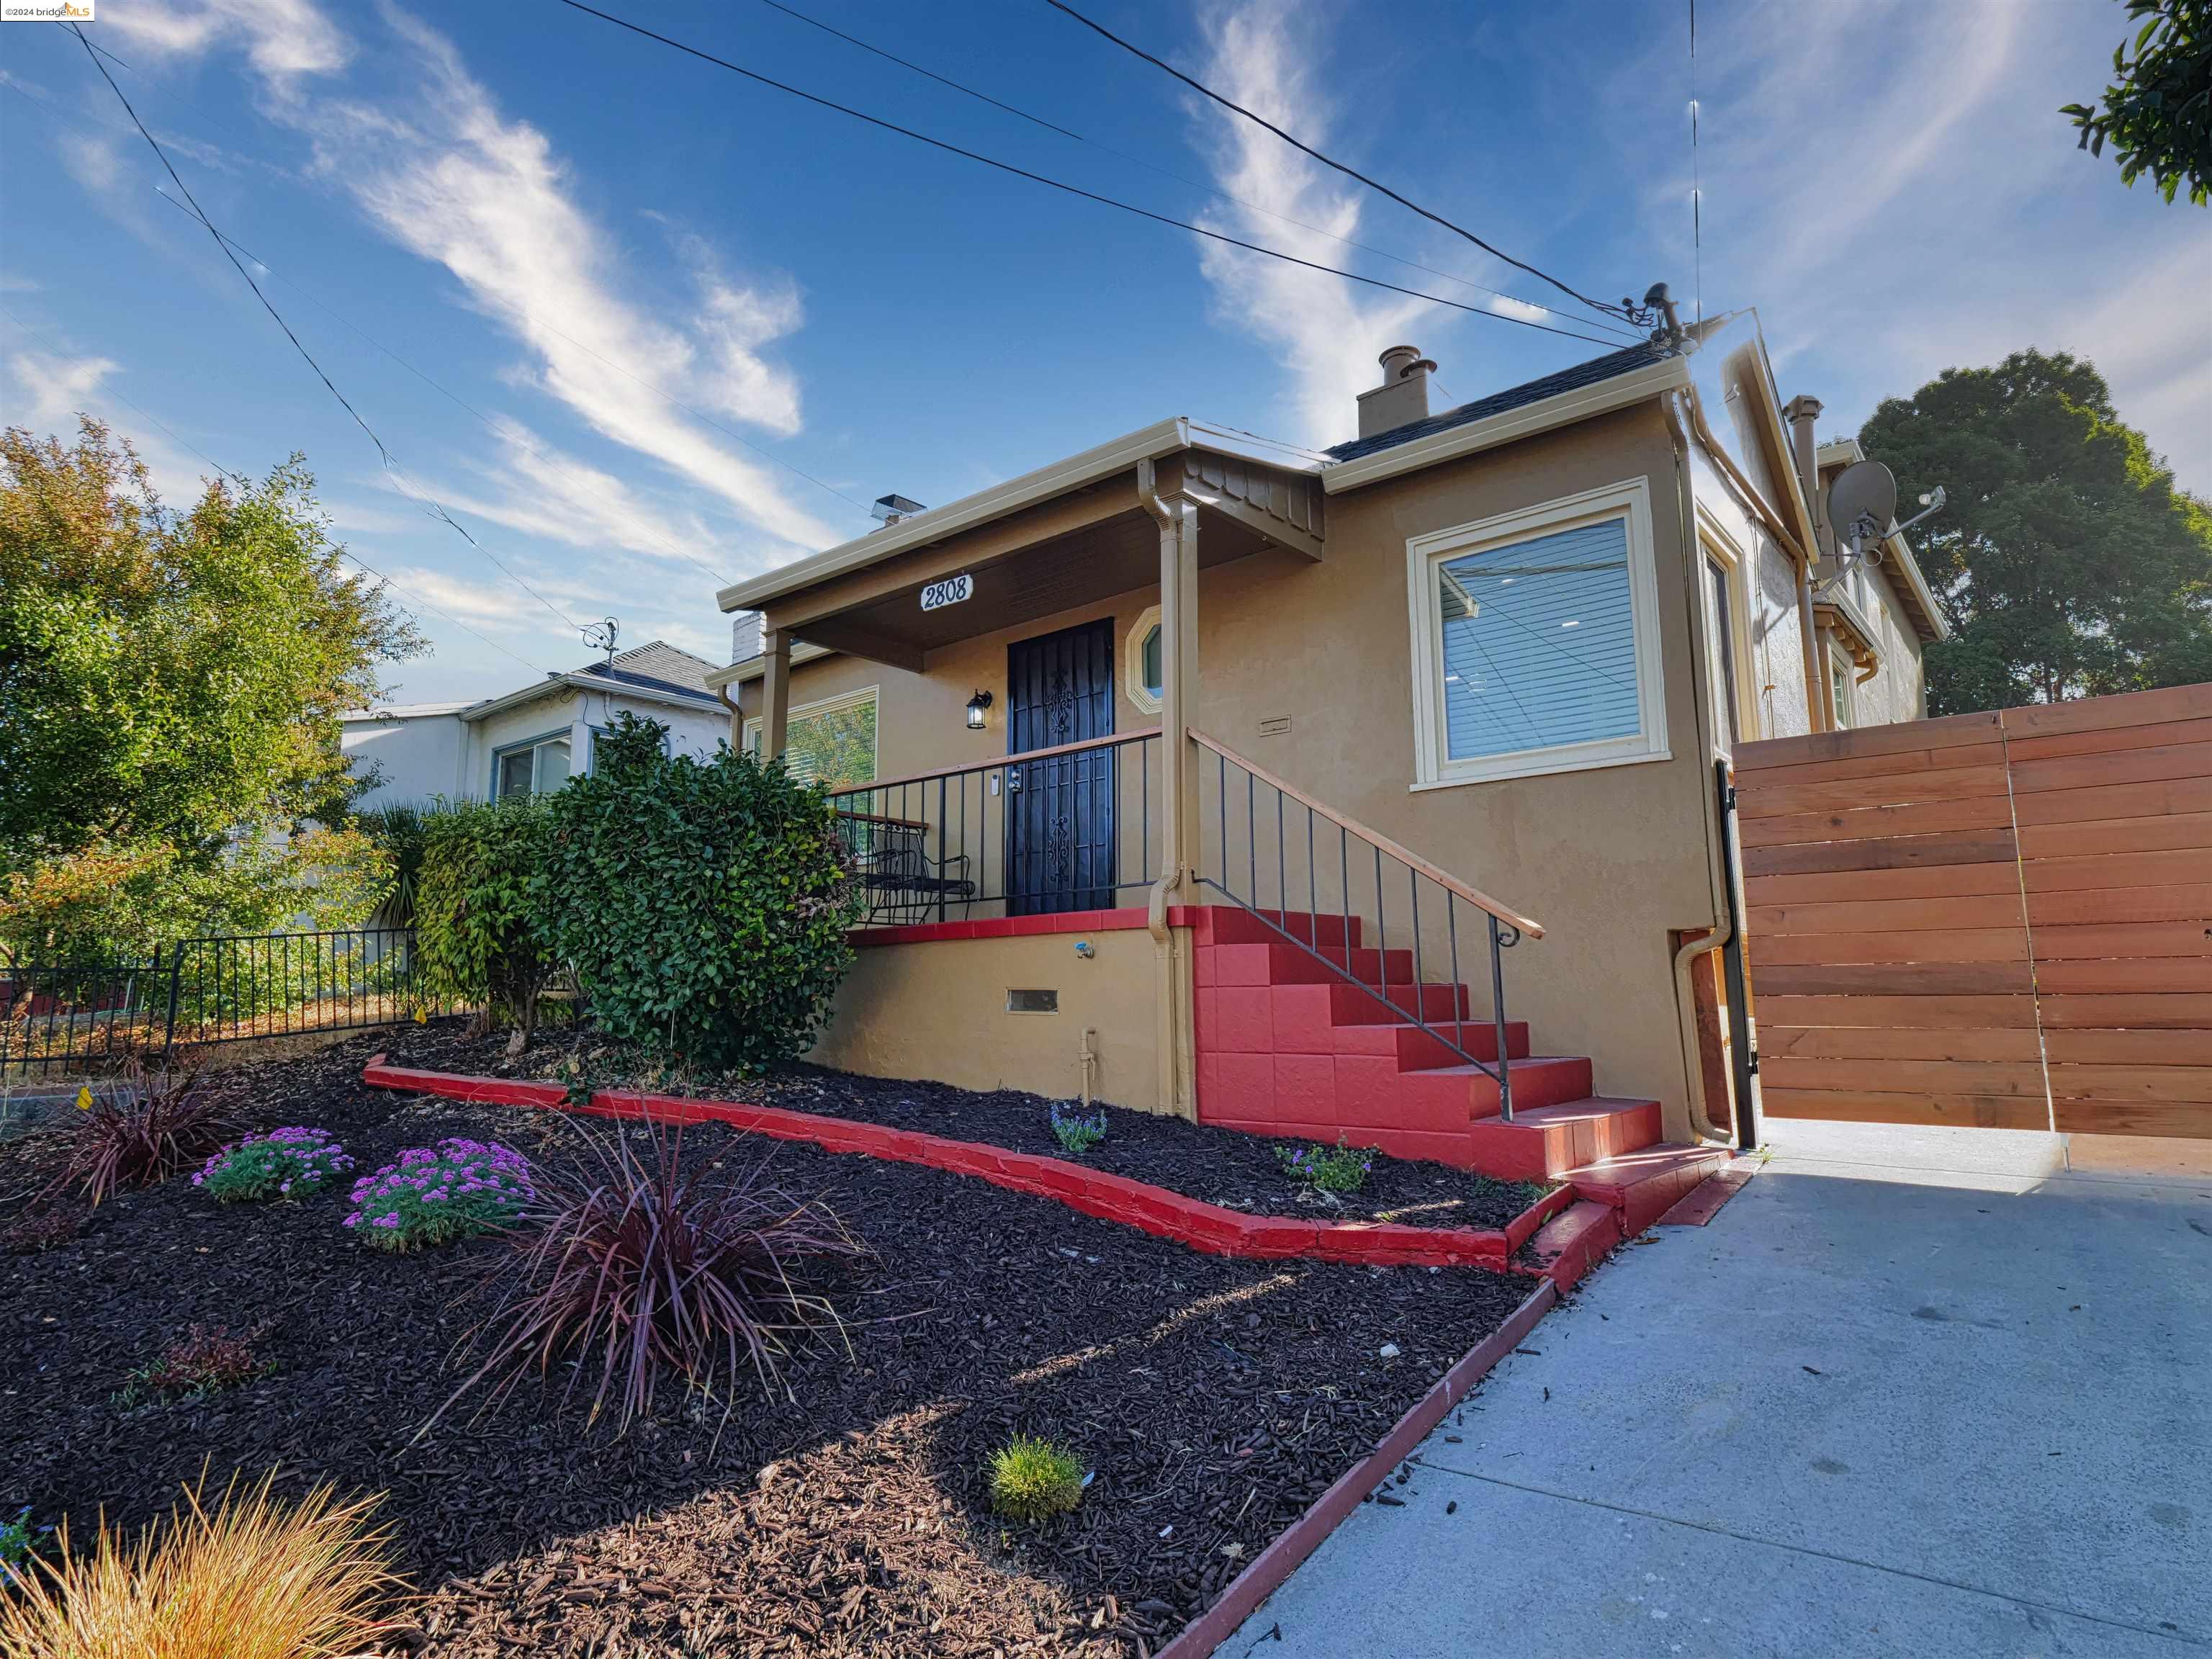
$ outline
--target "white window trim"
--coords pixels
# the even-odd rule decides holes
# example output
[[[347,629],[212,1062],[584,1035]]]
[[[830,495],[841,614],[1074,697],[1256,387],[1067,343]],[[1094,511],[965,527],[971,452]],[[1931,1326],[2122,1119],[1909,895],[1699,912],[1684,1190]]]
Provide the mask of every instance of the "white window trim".
[[[1696,512],[1702,555],[1724,566],[1733,623],[1729,649],[1735,668],[1737,725],[1744,744],[1758,740],[1761,732],[1755,664],[1750,636],[1749,562],[1741,546],[1727,528],[1700,502]],[[1711,688],[1717,697],[1722,687]]]
[[[1648,479],[1640,477],[1521,510],[1426,534],[1407,540],[1407,585],[1411,634],[1416,777],[1408,789],[1419,791],[1668,759],[1656,571]],[[1442,622],[1436,595],[1435,566],[1447,559],[1613,518],[1626,520],[1640,730],[1625,737],[1454,761],[1445,757],[1442,683]]]
[[[574,777],[573,748],[573,726],[562,726],[530,738],[495,745],[491,753],[488,800],[501,799],[499,793],[499,781],[503,760],[515,753],[526,750],[532,753],[531,795],[550,793],[538,788],[537,750],[556,741],[570,746],[571,778]]]
[[[881,726],[881,705],[878,685],[872,684],[848,692],[793,706],[787,716],[787,732],[793,722],[811,715],[835,713],[874,702],[878,710],[874,752],[871,755],[870,778],[865,781],[872,784],[880,771]],[[760,715],[746,718],[739,735],[743,752],[757,755],[763,724]]]
[[[1161,624],[1161,608],[1155,605],[1139,614],[1124,640],[1124,696],[1135,709],[1146,714],[1158,714],[1164,711],[1163,697],[1152,694],[1145,680],[1143,660],[1143,642],[1149,631]],[[1163,640],[1163,665],[1164,670],[1164,643]]]

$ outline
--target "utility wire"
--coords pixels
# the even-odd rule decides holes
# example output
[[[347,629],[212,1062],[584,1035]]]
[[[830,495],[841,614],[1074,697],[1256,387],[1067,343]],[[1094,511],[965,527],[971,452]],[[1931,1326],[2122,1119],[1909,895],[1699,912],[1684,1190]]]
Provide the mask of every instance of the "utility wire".
[[[1290,264],[1482,317],[1618,349],[1617,341],[1468,304],[1303,258],[1085,189],[921,132],[787,83],[578,0],[560,0],[560,3],[765,86],[878,128],[1027,180],[1146,219]]]
[[[934,71],[839,29],[777,0],[760,0],[763,4],[871,54],[1047,131],[1097,149],[1112,156],[1279,222],[1474,290],[1523,304],[1534,304],[1479,283],[1337,234],[1300,219],[1279,213],[1200,179],[1194,179],[1062,125]],[[1535,308],[1568,321],[1580,320],[1538,304]]]
[[[1701,325],[1704,319],[1702,303],[1702,262],[1701,234],[1702,196],[1698,144],[1701,110],[1698,96],[1696,46],[1697,34],[1695,0],[1688,0],[1690,112],[1692,130],[1693,239],[1693,300],[1697,319]]]
[[[1472,231],[1417,204],[1376,179],[1309,145],[1271,121],[1218,93],[1151,52],[1109,30],[1062,0],[1045,0],[1047,3],[1132,54],[1149,63],[1218,104],[1256,124],[1311,158],[1365,185],[1409,210],[1460,236],[1498,258],[1535,277],[1605,316],[1632,323],[1640,321],[1627,303],[1615,305],[1593,299],[1538,267],[1509,255]]]
[[[335,545],[332,550],[390,588],[408,603],[433,612],[461,630],[537,673],[550,672],[478,632],[440,607],[423,600],[342,545]],[[155,416],[119,392],[110,392],[112,397],[220,475],[250,488],[251,481],[244,473],[226,467],[184,439]],[[0,312],[61,358],[68,358],[71,354],[1,302]]]
[[[446,524],[572,630],[580,632],[580,626],[496,557],[431,496],[416,495],[405,485],[403,475],[387,447],[337,388],[266,295],[218,228],[200,207],[161,145],[137,115],[129,100],[76,23],[69,27],[87,51],[88,58],[178,188],[191,214],[210,234],[221,252],[247,284],[305,362],[375,447],[385,468],[402,493],[424,504],[432,515]]]

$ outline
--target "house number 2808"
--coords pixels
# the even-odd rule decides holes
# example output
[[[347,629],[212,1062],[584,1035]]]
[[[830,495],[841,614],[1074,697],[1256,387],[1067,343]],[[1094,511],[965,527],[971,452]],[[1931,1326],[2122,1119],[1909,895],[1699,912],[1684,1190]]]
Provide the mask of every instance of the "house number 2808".
[[[921,594],[921,609],[926,611],[965,601],[972,596],[974,586],[973,574],[963,574],[923,586]]]

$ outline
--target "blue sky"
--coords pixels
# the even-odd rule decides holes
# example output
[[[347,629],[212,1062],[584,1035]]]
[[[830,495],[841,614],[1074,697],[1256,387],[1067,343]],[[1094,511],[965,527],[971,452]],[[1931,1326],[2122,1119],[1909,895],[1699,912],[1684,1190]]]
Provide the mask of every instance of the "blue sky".
[[[88,33],[213,220],[266,264],[265,291],[398,460],[396,480],[190,217],[76,40],[53,24],[0,28],[0,419],[58,432],[87,409],[133,439],[173,501],[214,462],[253,474],[304,450],[341,539],[395,581],[434,647],[386,677],[403,701],[490,695],[588,656],[567,623],[617,615],[624,635],[727,655],[714,587],[866,529],[863,502],[891,489],[936,504],[1170,414],[1191,414],[1308,446],[1347,437],[1377,352],[1402,337],[1431,355],[1455,402],[1595,354],[1599,347],[1261,260],[989,171],[793,100],[545,0],[425,7],[356,0],[100,0]],[[1663,278],[1689,306],[1758,307],[1784,392],[1822,398],[1824,434],[1851,432],[1881,397],[2029,344],[2089,356],[2187,488],[2212,494],[2212,215],[2122,186],[2114,165],[2081,155],[2057,106],[2098,91],[2126,20],[2114,0],[1701,0],[1697,23],[1704,246],[1692,250],[1687,4],[1504,0],[1495,4],[1089,2],[1096,16],[1297,132],[1589,293],[1618,298]],[[1090,189],[1467,303],[1583,327],[1573,302],[1212,106],[1037,0],[793,0],[809,15],[1084,136],[1084,143],[950,91],[751,0],[613,0],[608,8],[769,74]],[[478,545],[429,515],[437,501]]]

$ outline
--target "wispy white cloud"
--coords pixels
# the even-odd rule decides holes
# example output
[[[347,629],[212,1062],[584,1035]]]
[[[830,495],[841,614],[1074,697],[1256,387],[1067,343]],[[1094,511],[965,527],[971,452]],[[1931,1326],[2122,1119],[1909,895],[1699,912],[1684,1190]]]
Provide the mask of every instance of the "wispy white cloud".
[[[129,442],[145,465],[155,490],[166,504],[175,507],[198,500],[212,469],[162,434],[133,418],[103,391],[104,383],[120,368],[114,360],[96,356],[70,357],[29,349],[12,353],[6,361],[12,392],[0,404],[0,414],[7,424],[25,427],[35,434],[74,442],[81,415],[101,420]]]
[[[1497,295],[1487,301],[1487,309],[1498,315],[1531,323],[1545,323],[1553,320],[1554,314],[1546,307],[1516,299],[1509,295]]]
[[[1418,321],[1433,331],[1442,322],[1437,307],[1407,297],[1361,298],[1348,283],[1209,241],[1200,255],[1219,315],[1281,350],[1292,385],[1294,437],[1314,443],[1340,441],[1355,428],[1357,393],[1377,383],[1379,352],[1405,339]],[[1189,106],[1219,189],[1267,210],[1263,215],[1234,204],[1207,210],[1206,224],[1321,263],[1335,264],[1344,256],[1340,239],[1358,237],[1363,204],[1351,189],[1337,187],[1320,167],[1261,129],[1207,102]],[[1215,10],[1206,21],[1207,62],[1200,77],[1227,96],[1318,143],[1327,139],[1328,102],[1313,70],[1326,61],[1311,40],[1322,22],[1296,0],[1252,0],[1246,5]],[[1327,234],[1302,230],[1267,214],[1317,227]]]
[[[330,75],[343,70],[353,57],[353,42],[309,0],[132,0],[132,3],[112,6],[99,21],[103,33],[112,29],[128,47],[163,58],[197,57],[218,47],[240,47],[273,92],[289,96],[301,76]]]

